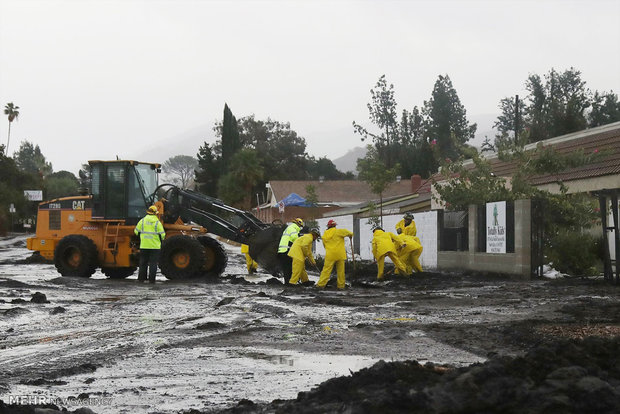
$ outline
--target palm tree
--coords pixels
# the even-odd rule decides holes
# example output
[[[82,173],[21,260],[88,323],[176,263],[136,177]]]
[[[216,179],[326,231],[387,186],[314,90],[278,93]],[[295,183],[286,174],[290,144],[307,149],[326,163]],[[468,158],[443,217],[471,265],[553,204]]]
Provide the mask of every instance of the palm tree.
[[[13,102],[6,104],[4,111],[4,114],[8,116],[9,125],[7,143],[5,153],[8,156],[10,137],[11,124],[13,121],[18,119],[19,112],[19,108],[18,106],[14,106]]]

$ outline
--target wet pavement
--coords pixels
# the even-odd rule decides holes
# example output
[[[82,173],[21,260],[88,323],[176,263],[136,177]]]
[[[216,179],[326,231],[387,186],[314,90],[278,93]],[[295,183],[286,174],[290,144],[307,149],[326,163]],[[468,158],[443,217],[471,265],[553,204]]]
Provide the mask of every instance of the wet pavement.
[[[525,282],[486,276],[427,273],[408,279],[393,277],[385,282],[376,282],[371,270],[348,278],[348,290],[284,287],[279,280],[262,273],[246,277],[244,259],[238,247],[228,246],[229,264],[222,278],[207,281],[171,282],[159,275],[155,285],[137,283],[135,275],[125,280],[108,280],[99,271],[89,279],[60,277],[53,265],[23,263],[30,255],[23,237],[0,240],[0,398],[6,402],[14,396],[72,397],[91,398],[106,407],[89,406],[93,411],[110,413],[177,412],[187,409],[214,410],[230,407],[245,399],[260,403],[280,399],[291,399],[333,377],[348,375],[382,360],[430,362],[457,367],[485,361],[492,354],[518,355],[548,336],[561,337],[568,328],[606,327],[609,336],[617,334],[619,301],[616,289],[599,280],[540,280]],[[36,291],[45,295],[46,303],[31,302]],[[310,271],[311,280],[318,280],[318,273]]]

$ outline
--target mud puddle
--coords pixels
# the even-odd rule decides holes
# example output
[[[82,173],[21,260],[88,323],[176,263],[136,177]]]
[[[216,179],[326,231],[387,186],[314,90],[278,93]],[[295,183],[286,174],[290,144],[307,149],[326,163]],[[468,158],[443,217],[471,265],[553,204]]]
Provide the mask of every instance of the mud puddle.
[[[98,368],[95,372],[82,374],[64,378],[61,385],[32,386],[19,384],[12,389],[11,393],[22,395],[42,394],[54,398],[63,398],[86,394],[91,398],[111,398],[111,406],[106,408],[104,412],[147,412],[152,407],[157,407],[159,412],[175,412],[190,407],[199,409],[225,407],[240,397],[261,402],[270,402],[274,395],[284,399],[294,398],[299,391],[311,388],[332,377],[346,375],[371,365],[377,361],[368,357],[306,354],[292,351],[275,353],[271,349],[219,348],[202,347],[191,349],[146,350],[143,355]]]

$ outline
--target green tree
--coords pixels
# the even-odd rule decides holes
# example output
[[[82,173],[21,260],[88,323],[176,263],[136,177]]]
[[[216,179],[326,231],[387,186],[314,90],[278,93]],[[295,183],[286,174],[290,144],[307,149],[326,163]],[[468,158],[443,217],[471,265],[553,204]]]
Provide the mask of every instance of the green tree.
[[[608,100],[596,92],[593,99],[581,77],[581,72],[572,67],[562,72],[558,72],[553,68],[543,77],[537,74],[530,75],[525,84],[527,95],[519,109],[520,118],[518,138],[527,133],[528,142],[535,142],[585,129],[588,125],[593,126],[601,125],[608,116],[601,113],[609,114],[609,120],[617,119],[613,109],[613,92]],[[503,98],[500,103],[501,114],[498,118],[494,126],[499,132],[495,143],[497,147],[505,145],[511,131],[514,139],[515,117],[515,108],[513,98]],[[601,104],[590,111],[590,122],[588,122],[588,109],[596,103]],[[603,107],[603,102],[611,104],[601,111]]]
[[[502,99],[500,102],[500,108],[501,112],[493,126],[498,131],[498,135],[496,137],[496,145],[502,145],[510,140],[514,141],[516,136],[520,135],[525,131],[523,122],[516,123],[517,115],[521,121],[523,117],[522,102],[517,109],[516,99],[507,97]],[[519,129],[519,130],[515,136],[515,130],[516,125]]]
[[[590,113],[588,115],[588,126],[591,128],[615,122],[620,121],[620,102],[617,94],[613,93],[613,91],[600,93],[596,91],[592,99],[592,104]]]
[[[7,115],[9,124],[8,129],[7,144],[5,150],[5,152],[8,156],[11,129],[11,125],[13,121],[18,119],[19,113],[19,106],[15,106],[12,102],[6,104],[4,110],[4,114]]]
[[[380,213],[381,221],[381,225],[383,224],[382,220],[383,216],[382,212],[383,194],[390,184],[394,182],[400,168],[398,164],[391,168],[387,168],[376,148],[371,145],[367,145],[367,152],[364,158],[358,159],[357,163],[358,177],[369,184],[371,191],[379,196]]]
[[[403,110],[399,122],[397,114],[394,85],[388,84],[384,74],[371,91],[371,102],[367,104],[371,121],[379,131],[373,132],[353,121],[354,131],[361,136],[362,141],[371,140],[385,164],[390,168],[397,164],[400,165],[399,175],[407,177],[417,173],[423,177],[428,177],[437,170],[439,164],[433,157],[431,141],[436,143],[441,139],[431,134],[438,133],[441,125],[446,124],[449,140],[463,136],[463,139],[457,139],[454,145],[470,138],[473,134],[461,127],[465,112],[461,105],[448,77],[441,77],[435,88],[434,95],[424,108],[414,107],[412,111]],[[445,117],[441,119],[440,105],[448,109],[445,113]],[[428,133],[432,127],[432,133]]]
[[[291,129],[290,124],[270,119],[264,120],[257,120],[253,114],[239,119],[237,123],[240,144],[242,149],[250,149],[256,152],[259,164],[262,170],[262,179],[256,182],[251,193],[263,192],[265,179],[276,180],[292,180],[317,179],[321,176],[327,179],[337,179],[352,178],[352,174],[344,174],[337,170],[331,161],[326,158],[315,159],[306,153],[306,140]],[[200,147],[198,155],[198,168],[196,172],[196,181],[201,192],[214,196],[225,197],[218,194],[218,188],[231,188],[227,183],[235,181],[229,176],[219,184],[224,172],[229,171],[224,167],[222,151],[224,127],[224,122],[218,122],[214,127],[215,134],[218,138],[214,144],[205,144]],[[230,196],[230,190],[226,190],[228,194],[226,198]]]
[[[52,163],[47,162],[38,145],[34,145],[28,141],[21,142],[21,144],[19,149],[14,156],[16,164],[20,170],[42,177],[46,177],[53,172]]]
[[[360,135],[362,141],[369,139],[373,142],[378,154],[385,163],[387,167],[391,168],[395,163],[395,149],[393,144],[397,142],[398,138],[397,104],[394,95],[394,87],[392,83],[388,85],[385,75],[382,75],[373,89],[370,90],[371,96],[371,102],[367,104],[370,121],[381,131],[377,133],[372,133],[362,126],[353,121],[353,126],[356,133]]]
[[[309,157],[306,151],[306,140],[290,128],[290,124],[268,119],[264,121],[255,120],[253,115],[241,120],[239,127],[241,140],[244,147],[252,148],[256,150],[265,173],[270,179],[308,179],[308,171]]]
[[[44,199],[52,199],[61,197],[72,196],[78,194],[80,183],[73,173],[66,171],[58,171],[47,176],[44,182],[45,186],[44,192],[45,194]]]
[[[195,174],[195,171],[198,166],[198,160],[192,156],[182,155],[177,155],[170,158],[164,162],[163,167],[165,174],[172,178],[172,183],[185,189],[189,186]]]
[[[238,207],[247,210],[251,208],[253,192],[253,188],[262,180],[264,172],[259,160],[258,153],[254,150],[248,148],[244,148],[231,157],[228,172],[219,179],[218,186],[218,196],[227,203]]]
[[[352,179],[354,174],[350,173],[344,173],[338,170],[331,160],[325,157],[318,158],[317,160],[310,156],[308,164],[308,175],[310,179],[319,179],[322,177],[327,180],[335,180]]]
[[[462,152],[461,150],[468,140],[473,138],[477,128],[476,124],[469,124],[466,117],[466,111],[459,98],[448,75],[442,76],[440,75],[435,83],[430,101],[425,101],[424,105],[423,114],[426,120],[426,135],[429,141],[435,141],[441,158],[445,158],[456,159]]]
[[[221,129],[221,136],[222,156],[223,166],[226,167],[232,156],[241,148],[241,144],[238,127],[236,119],[227,105],[226,103],[224,109],[223,121]]]
[[[198,167],[195,171],[195,180],[199,191],[213,197],[217,197],[217,188],[218,182],[222,174],[220,168],[221,161],[220,157],[219,144],[210,145],[204,141],[204,144],[200,147],[197,155],[198,161]]]
[[[473,164],[464,164],[462,159],[454,161],[447,159],[442,162],[440,179],[434,177],[434,183],[437,195],[433,195],[436,201],[445,203],[445,208],[449,210],[465,210],[469,204],[482,204],[495,201],[513,200],[513,195],[507,188],[505,178],[496,176],[492,170],[491,164],[484,158],[477,154],[472,158]],[[448,176],[448,180],[442,180]]]
[[[13,219],[17,220],[21,218],[31,217],[36,211],[36,203],[30,202],[24,197],[24,190],[40,188],[40,180],[32,175],[21,171],[17,166],[14,159],[7,156],[4,151],[4,145],[0,145],[0,193],[2,196],[0,198],[0,234],[4,234],[10,229],[11,223],[11,216],[9,212],[9,207],[12,203],[17,211],[13,214]]]
[[[551,119],[551,137],[559,136],[572,132],[583,130],[587,128],[586,111],[590,106],[589,93],[586,88],[580,72],[571,67],[571,68],[563,73],[557,73],[552,69],[547,78],[548,88],[548,96]]]
[[[259,155],[259,159],[267,177],[271,179],[307,179],[310,158],[306,152],[306,140],[290,128],[290,124],[270,119],[264,120],[256,120],[254,115],[249,115],[238,120],[238,130],[242,148],[248,148],[256,150]],[[221,158],[221,140],[223,129],[223,123],[217,123],[214,128],[217,137],[219,138],[211,149],[211,153],[217,158]]]
[[[481,146],[481,152],[490,152],[495,151],[495,147],[491,141],[490,140],[488,136],[485,136],[485,138]]]
[[[309,184],[305,188],[305,195],[306,203],[311,204],[309,218],[304,224],[309,228],[318,228],[318,223],[316,219],[319,217],[319,211],[318,204],[319,198],[314,185]]]
[[[414,174],[418,174],[423,177],[428,178],[437,170],[438,164],[433,155],[432,146],[426,135],[425,121],[421,111],[418,107],[414,107],[412,111],[403,110],[399,127],[399,138],[395,148],[396,158],[401,167],[400,171],[400,175],[404,177],[409,177]]]
[[[368,220],[365,222],[372,227],[370,228],[381,227],[382,225],[382,217],[380,217],[378,212],[377,211],[377,206],[374,202],[370,202],[368,205]]]

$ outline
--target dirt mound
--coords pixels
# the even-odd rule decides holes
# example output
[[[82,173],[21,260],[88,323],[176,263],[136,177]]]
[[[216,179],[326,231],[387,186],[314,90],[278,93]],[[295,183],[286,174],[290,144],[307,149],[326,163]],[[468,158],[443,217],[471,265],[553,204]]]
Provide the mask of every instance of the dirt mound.
[[[560,341],[538,347],[521,357],[494,357],[485,363],[457,369],[429,364],[422,366],[415,361],[393,362],[379,362],[350,376],[330,379],[308,392],[300,392],[296,400],[287,401],[275,400],[271,403],[259,405],[247,400],[241,401],[236,407],[218,412],[225,413],[306,413],[329,412],[366,413],[613,413],[620,404],[620,338],[606,339],[592,337],[584,340]]]
[[[64,408],[61,408],[53,404],[26,405],[14,404],[6,404],[4,401],[0,400],[0,414],[60,414],[64,413],[73,414],[95,414],[91,409],[83,407],[75,410],[68,410]]]

